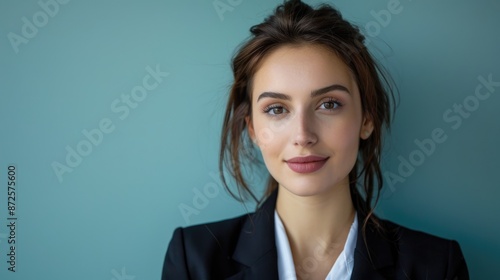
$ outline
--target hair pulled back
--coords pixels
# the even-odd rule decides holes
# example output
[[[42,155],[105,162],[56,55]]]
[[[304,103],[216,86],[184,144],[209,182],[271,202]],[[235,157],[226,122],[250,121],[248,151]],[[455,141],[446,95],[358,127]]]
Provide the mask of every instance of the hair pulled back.
[[[383,178],[380,166],[383,127],[389,128],[391,116],[389,97],[394,97],[390,81],[372,57],[364,43],[365,39],[358,28],[344,19],[338,10],[329,5],[324,4],[314,9],[300,0],[286,1],[261,23],[250,28],[251,36],[239,48],[232,60],[232,68],[234,79],[229,95],[222,127],[219,160],[219,169],[223,184],[233,197],[241,201],[249,196],[260,203],[278,187],[278,182],[270,175],[264,196],[259,198],[255,195],[244,176],[243,167],[247,163],[256,163],[253,153],[254,148],[248,135],[245,118],[251,115],[252,108],[251,97],[253,77],[263,59],[272,51],[281,46],[288,45],[314,44],[323,46],[337,54],[353,73],[359,89],[363,116],[370,119],[373,123],[374,129],[370,137],[360,141],[358,156],[355,166],[349,174],[351,195],[355,209],[366,217],[362,228],[364,229],[369,221],[378,226],[378,222],[373,213],[374,206],[379,198],[383,183]],[[237,183],[237,194],[229,188],[224,173],[225,168]]]

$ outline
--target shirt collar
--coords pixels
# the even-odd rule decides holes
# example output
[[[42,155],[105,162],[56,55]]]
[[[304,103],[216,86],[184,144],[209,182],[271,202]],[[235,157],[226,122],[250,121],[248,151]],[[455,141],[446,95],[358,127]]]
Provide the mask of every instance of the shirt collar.
[[[354,220],[350,228],[343,250],[332,267],[325,280],[336,279],[350,279],[352,273],[354,262],[354,252],[356,247],[356,243],[358,230],[358,222],[357,215],[354,215]],[[277,212],[274,211],[276,250],[277,248],[279,279],[296,280],[296,273],[292,255],[289,243],[284,226]],[[305,262],[315,262],[314,256],[312,257]]]

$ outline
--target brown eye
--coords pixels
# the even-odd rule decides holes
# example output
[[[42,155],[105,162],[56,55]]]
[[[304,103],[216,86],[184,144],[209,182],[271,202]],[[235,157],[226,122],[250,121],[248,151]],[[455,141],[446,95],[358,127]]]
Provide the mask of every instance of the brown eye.
[[[275,107],[277,108],[272,108],[272,110],[273,114],[278,115],[278,114],[282,114],[283,112],[283,108],[281,107]]]
[[[324,109],[333,109],[335,105],[334,106],[333,102],[326,102],[324,107],[326,108]]]
[[[339,109],[342,105],[340,102],[333,100],[328,100],[330,101],[323,102],[320,107],[320,108],[328,110],[335,110]]]
[[[283,106],[277,105],[272,105],[268,107],[266,107],[263,111],[263,112],[271,116],[274,116],[281,115],[287,112],[287,111]]]

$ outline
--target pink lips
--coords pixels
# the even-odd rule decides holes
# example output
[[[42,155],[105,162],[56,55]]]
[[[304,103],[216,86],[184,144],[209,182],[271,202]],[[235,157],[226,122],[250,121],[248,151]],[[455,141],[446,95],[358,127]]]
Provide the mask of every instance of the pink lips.
[[[314,172],[322,168],[328,159],[328,157],[314,156],[310,155],[312,156],[298,157],[292,158],[290,159],[285,161],[289,167],[289,168],[298,173],[309,173]]]

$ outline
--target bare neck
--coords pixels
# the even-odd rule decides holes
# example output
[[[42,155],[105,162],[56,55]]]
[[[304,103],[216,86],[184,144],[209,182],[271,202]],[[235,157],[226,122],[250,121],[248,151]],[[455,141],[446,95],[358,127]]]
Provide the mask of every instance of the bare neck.
[[[327,192],[313,196],[301,197],[290,192],[283,187],[279,186],[276,208],[285,228],[293,254],[298,255],[309,254],[318,249],[318,244],[325,249],[334,247],[343,249],[349,231],[354,219],[355,211],[351,198],[348,183],[344,183],[333,188]]]

